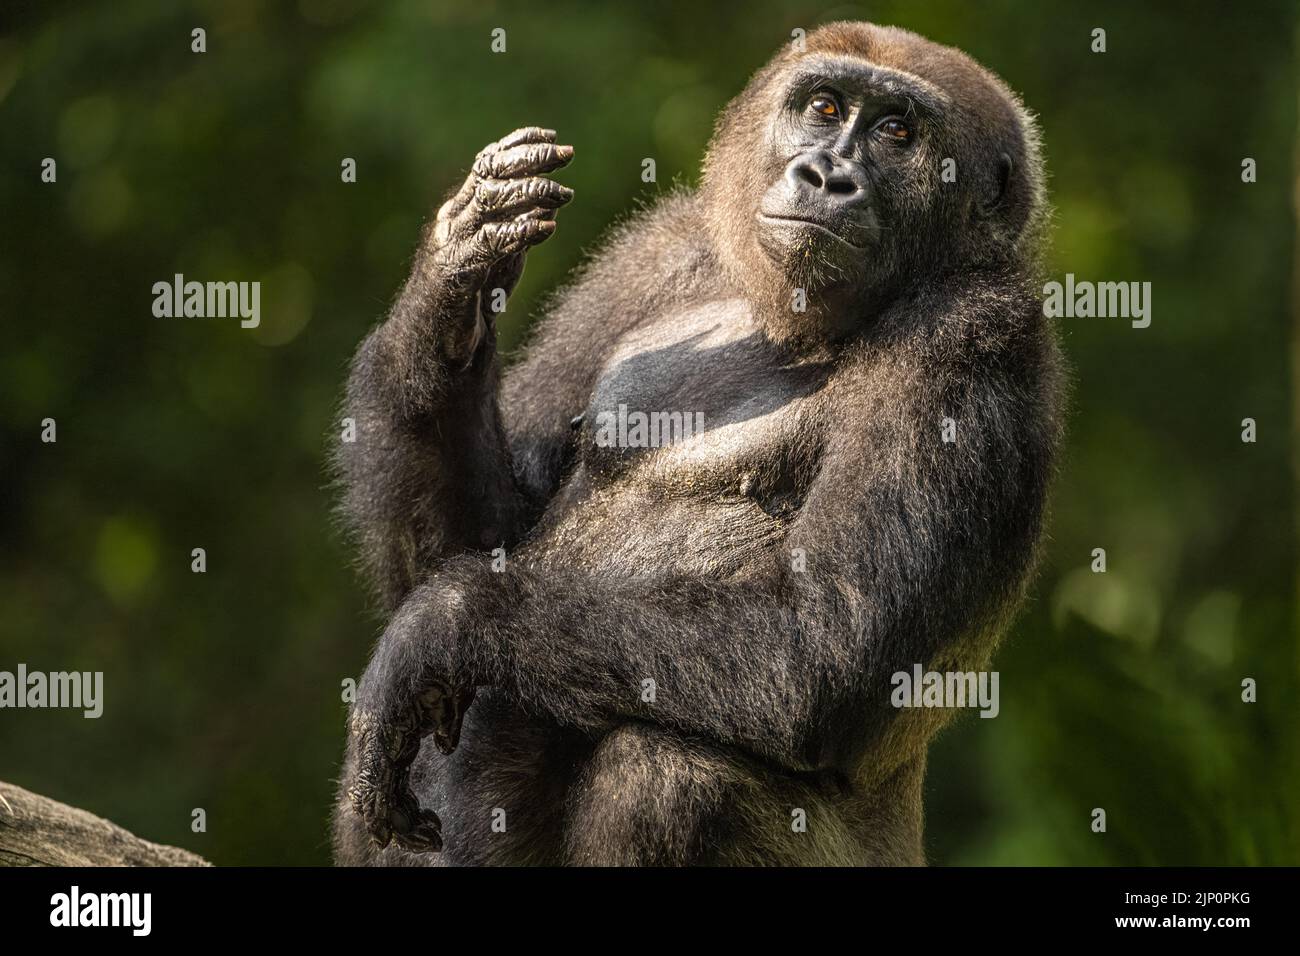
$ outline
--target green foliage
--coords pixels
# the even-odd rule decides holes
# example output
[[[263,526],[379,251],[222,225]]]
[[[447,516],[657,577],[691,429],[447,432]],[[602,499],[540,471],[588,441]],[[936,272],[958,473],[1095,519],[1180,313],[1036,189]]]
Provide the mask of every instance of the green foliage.
[[[342,680],[358,676],[377,631],[334,525],[324,459],[349,354],[400,286],[422,221],[485,143],[520,125],[553,125],[578,153],[560,179],[578,190],[554,240],[536,253],[502,323],[505,346],[517,346],[542,301],[611,222],[677,181],[693,183],[714,115],[795,28],[855,16],[895,23],[963,48],[1006,78],[1040,117],[1057,213],[1050,271],[1090,279],[1153,283],[1153,325],[1136,331],[1121,320],[1061,319],[1075,380],[1070,432],[1042,574],[995,664],[1002,673],[1000,718],[959,720],[932,751],[926,828],[937,863],[1300,863],[1297,823],[1295,534],[1286,353],[1296,88],[1294,8],[1282,3],[1212,10],[1125,3],[886,3],[840,8],[763,0],[712,9],[696,4],[363,3],[358,0],[168,4],[135,1],[66,7],[0,38],[0,316],[0,668],[104,670],[106,712],[95,722],[65,710],[0,713],[0,777],[104,814],[144,836],[189,847],[220,863],[320,863],[328,860],[327,822],[343,735]],[[263,324],[152,317],[150,286],[179,272],[198,279],[263,279]],[[656,158],[659,186],[640,182],[642,158]],[[208,810],[208,833],[190,833],[191,808]],[[45,156],[59,160],[56,185],[38,180]],[[40,443],[40,421],[58,419],[58,443]],[[507,53],[489,52],[490,30],[507,28]],[[1259,182],[1241,183],[1242,157],[1258,160]],[[1242,678],[1258,680],[1259,703],[1241,703]],[[1107,833],[1089,831],[1092,808],[1107,809]],[[190,53],[190,30],[202,26],[209,52]],[[358,182],[340,182],[342,158],[357,159]],[[1107,29],[1108,52],[1090,52],[1090,31]],[[190,572],[192,548],[207,549],[207,573]],[[1240,442],[1242,418],[1258,421],[1258,442]],[[1107,550],[1105,575],[1088,570],[1095,547]]]

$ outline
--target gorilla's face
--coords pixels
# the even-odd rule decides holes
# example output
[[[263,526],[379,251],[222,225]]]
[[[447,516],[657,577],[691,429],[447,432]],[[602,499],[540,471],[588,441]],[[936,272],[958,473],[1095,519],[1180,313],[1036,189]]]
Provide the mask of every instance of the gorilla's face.
[[[803,50],[786,49],[758,73],[721,114],[705,162],[701,194],[707,214],[704,224],[718,259],[740,291],[758,304],[771,335],[810,339],[852,331],[893,302],[918,290],[986,267],[1017,268],[1034,255],[1043,197],[1034,124],[1004,83],[962,53],[901,30],[841,22],[812,32]],[[802,290],[806,311],[794,306]]]
[[[883,280],[897,263],[898,246],[920,238],[912,233],[932,228],[936,192],[928,179],[934,152],[927,140],[944,106],[940,92],[915,76],[847,58],[825,56],[801,59],[771,91],[776,100],[766,138],[767,168],[776,175],[760,199],[756,213],[759,244],[769,258],[793,280],[823,290],[840,284],[859,288]]]

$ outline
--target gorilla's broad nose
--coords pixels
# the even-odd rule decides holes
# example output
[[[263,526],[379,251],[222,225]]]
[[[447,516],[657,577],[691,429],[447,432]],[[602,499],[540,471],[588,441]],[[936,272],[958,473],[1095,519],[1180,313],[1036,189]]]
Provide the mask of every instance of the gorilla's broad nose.
[[[845,159],[827,150],[814,150],[796,156],[787,166],[785,177],[794,195],[837,206],[850,206],[859,204],[866,199],[869,182],[866,171],[859,163]]]

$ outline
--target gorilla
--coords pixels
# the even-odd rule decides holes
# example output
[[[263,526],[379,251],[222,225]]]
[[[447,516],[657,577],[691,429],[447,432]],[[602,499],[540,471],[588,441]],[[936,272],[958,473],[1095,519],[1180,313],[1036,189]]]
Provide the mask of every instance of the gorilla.
[[[948,712],[891,705],[891,675],[914,668],[982,669],[1021,599],[1036,560],[1061,418],[1064,367],[1036,291],[1046,207],[1034,121],[1002,82],[962,53],[902,30],[846,21],[821,27],[763,67],[719,116],[697,191],[677,190],[620,228],[546,309],[524,354],[502,373],[494,321],[533,247],[549,238],[572,191],[549,177],[574,155],[549,129],[523,128],[480,151],[464,184],[436,211],[389,317],[363,341],[352,365],[343,414],[355,420],[356,438],[337,452],[344,512],[387,619],[353,704],[333,834],[339,864],[890,865],[923,863],[921,793],[928,743]]]

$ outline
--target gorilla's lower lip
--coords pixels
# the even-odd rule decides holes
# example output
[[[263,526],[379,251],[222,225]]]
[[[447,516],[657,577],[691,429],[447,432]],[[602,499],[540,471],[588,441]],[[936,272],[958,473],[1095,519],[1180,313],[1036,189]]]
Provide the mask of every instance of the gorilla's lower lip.
[[[852,242],[823,225],[812,220],[796,217],[778,216],[761,213],[757,216],[761,220],[769,222],[795,224],[809,227],[825,234],[850,248],[863,252],[867,247]]]

